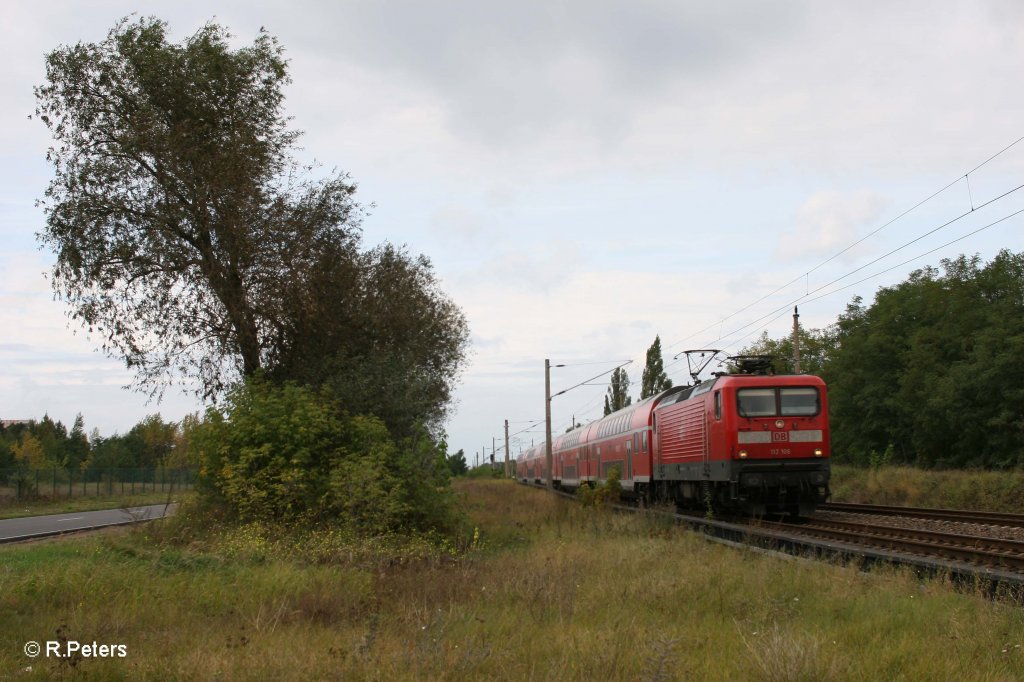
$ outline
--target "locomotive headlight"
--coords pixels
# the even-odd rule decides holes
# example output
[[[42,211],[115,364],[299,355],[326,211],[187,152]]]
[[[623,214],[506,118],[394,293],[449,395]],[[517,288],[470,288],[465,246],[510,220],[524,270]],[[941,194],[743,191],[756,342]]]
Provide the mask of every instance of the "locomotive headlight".
[[[823,455],[823,450],[819,448],[814,450],[814,456],[817,457],[822,457]]]
[[[747,458],[748,454],[746,450],[740,450],[739,453],[739,457],[742,458]]]

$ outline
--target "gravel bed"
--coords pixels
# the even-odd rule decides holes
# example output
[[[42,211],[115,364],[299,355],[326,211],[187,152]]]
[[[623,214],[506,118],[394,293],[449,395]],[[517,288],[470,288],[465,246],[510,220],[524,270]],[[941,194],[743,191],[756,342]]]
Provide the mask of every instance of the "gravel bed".
[[[932,531],[944,533],[1024,542],[1024,528],[986,524],[968,523],[945,520],[928,519],[906,516],[856,513],[818,510],[813,517],[817,519],[863,523],[890,527]]]

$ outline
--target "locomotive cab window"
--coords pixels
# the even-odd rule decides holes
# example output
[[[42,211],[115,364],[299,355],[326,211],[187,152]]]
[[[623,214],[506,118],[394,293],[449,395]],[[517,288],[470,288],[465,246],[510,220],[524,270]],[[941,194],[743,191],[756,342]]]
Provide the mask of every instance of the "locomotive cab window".
[[[787,387],[783,388],[751,388],[737,390],[737,407],[739,415],[743,417],[807,416],[814,416],[820,413],[820,400],[818,390],[813,387]]]
[[[768,417],[776,415],[776,400],[775,389],[767,388],[747,388],[737,390],[737,403],[740,416],[747,417]]]
[[[820,410],[818,391],[812,387],[797,387],[793,388],[779,388],[780,400],[780,416],[813,416],[818,414]]]

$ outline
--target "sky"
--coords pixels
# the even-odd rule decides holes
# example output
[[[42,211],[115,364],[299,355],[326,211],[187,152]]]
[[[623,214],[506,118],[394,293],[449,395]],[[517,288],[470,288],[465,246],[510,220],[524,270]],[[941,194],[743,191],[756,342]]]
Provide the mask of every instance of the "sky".
[[[78,413],[104,435],[126,431],[148,413],[174,420],[203,407],[190,393],[171,386],[158,404],[124,387],[132,380],[120,361],[98,352],[98,342],[68,320],[45,275],[55,259],[35,240],[46,219],[36,205],[53,174],[44,157],[50,140],[43,123],[30,119],[46,53],[61,45],[100,41],[119,19],[133,12],[165,19],[176,42],[212,20],[230,28],[239,47],[252,41],[262,26],[281,41],[291,64],[286,109],[301,137],[302,156],[350,173],[370,214],[363,224],[365,247],[388,241],[429,256],[446,292],[462,307],[470,324],[471,348],[447,429],[449,451],[463,449],[471,463],[497,440],[500,461],[504,419],[510,421],[513,455],[543,438],[544,397],[544,359],[567,366],[552,370],[552,391],[585,383],[552,400],[554,431],[600,416],[608,375],[585,381],[626,361],[636,399],[646,349],[659,334],[670,376],[677,384],[689,381],[686,362],[672,357],[691,347],[738,352],[764,332],[778,338],[789,330],[794,303],[806,328],[830,325],[856,295],[870,302],[878,288],[900,282],[913,270],[966,252],[990,260],[1000,249],[1023,250],[1024,204],[1024,132],[1024,4],[1010,0],[955,2],[728,2],[640,1],[492,2],[343,1],[325,2],[8,2],[2,4],[0,167],[0,419],[53,417],[70,426]]]

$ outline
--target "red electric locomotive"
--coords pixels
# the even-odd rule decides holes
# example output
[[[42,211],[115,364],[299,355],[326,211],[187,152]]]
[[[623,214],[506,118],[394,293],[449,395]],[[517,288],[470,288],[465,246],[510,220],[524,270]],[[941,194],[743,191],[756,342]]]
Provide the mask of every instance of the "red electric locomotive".
[[[740,373],[721,374],[693,386],[673,388],[558,437],[553,443],[553,476],[556,486],[573,489],[581,485],[603,483],[612,467],[618,468],[623,492],[637,498],[673,500],[682,506],[734,509],[756,514],[776,511],[805,516],[829,497],[830,468],[826,386],[817,376]],[[544,445],[531,449],[518,465],[520,480],[545,480]]]

